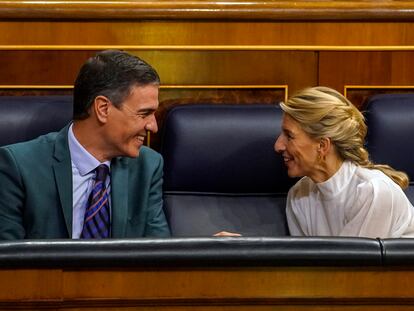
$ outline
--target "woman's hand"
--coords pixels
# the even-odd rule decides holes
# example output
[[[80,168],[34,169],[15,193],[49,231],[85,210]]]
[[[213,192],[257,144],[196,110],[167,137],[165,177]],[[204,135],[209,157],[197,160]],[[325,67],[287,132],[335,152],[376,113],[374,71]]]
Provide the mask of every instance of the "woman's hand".
[[[213,235],[213,236],[218,237],[240,237],[241,235],[241,234],[224,231],[220,231],[222,232],[219,232]]]

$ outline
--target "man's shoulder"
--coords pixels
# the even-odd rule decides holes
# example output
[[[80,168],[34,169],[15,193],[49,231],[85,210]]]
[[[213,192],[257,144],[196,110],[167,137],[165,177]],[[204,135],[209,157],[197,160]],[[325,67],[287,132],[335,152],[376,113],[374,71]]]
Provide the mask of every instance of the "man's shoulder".
[[[49,146],[54,144],[55,141],[58,134],[58,132],[54,132],[43,135],[42,135],[34,139],[28,141],[16,143],[2,147],[10,150],[14,150],[19,151],[29,149],[41,149]]]
[[[48,153],[52,153],[54,144],[55,143],[58,132],[53,132],[48,134],[40,136],[32,140],[13,144],[1,147],[0,148],[8,151],[16,157],[31,158],[39,156],[43,156]]]
[[[159,160],[162,158],[161,154],[154,150],[148,147],[144,146],[142,146],[140,150],[140,153],[138,157],[137,158],[143,157],[142,158],[142,159],[149,160]]]

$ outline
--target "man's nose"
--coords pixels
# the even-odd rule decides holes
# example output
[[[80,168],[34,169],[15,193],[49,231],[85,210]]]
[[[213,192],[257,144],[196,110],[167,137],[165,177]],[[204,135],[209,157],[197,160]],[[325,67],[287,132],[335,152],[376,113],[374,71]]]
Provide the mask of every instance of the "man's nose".
[[[158,128],[157,121],[155,115],[151,115],[150,118],[147,123],[145,129],[153,133],[157,133],[158,132]]]

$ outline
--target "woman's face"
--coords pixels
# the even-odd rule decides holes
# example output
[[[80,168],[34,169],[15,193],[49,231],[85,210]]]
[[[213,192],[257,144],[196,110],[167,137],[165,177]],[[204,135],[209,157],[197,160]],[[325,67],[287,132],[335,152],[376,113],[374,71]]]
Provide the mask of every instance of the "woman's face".
[[[288,175],[291,177],[298,177],[307,176],[311,178],[315,176],[317,173],[318,164],[320,161],[318,154],[320,149],[320,145],[319,141],[312,138],[300,127],[299,123],[285,113],[282,122],[282,132],[276,141],[274,147],[275,151],[281,154],[288,171]]]

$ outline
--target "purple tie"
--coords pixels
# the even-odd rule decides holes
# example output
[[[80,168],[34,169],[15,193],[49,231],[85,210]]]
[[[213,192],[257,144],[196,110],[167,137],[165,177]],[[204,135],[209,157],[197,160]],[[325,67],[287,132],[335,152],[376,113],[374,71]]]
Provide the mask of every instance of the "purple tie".
[[[81,235],[81,238],[86,239],[99,238],[108,238],[110,235],[110,223],[109,198],[105,184],[106,178],[109,172],[108,166],[104,165],[100,165],[95,170],[96,173],[92,191],[89,197],[85,215],[84,223]]]

